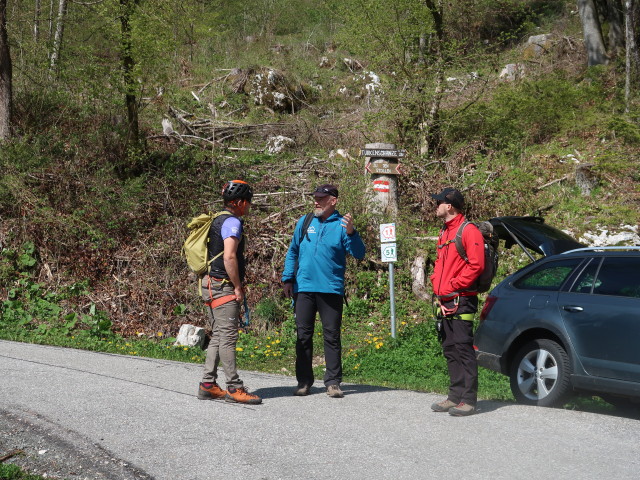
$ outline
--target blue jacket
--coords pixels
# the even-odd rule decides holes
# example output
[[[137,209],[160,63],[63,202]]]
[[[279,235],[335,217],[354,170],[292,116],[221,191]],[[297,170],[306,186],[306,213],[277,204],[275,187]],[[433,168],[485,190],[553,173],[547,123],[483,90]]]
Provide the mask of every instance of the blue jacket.
[[[346,257],[347,253],[358,259],[364,258],[365,246],[357,231],[350,236],[346,232],[346,228],[341,225],[341,216],[338,211],[334,211],[324,222],[315,217],[311,221],[305,237],[301,239],[304,216],[298,220],[286,257],[282,281],[289,282],[294,280],[294,292],[305,292],[330,293],[344,295],[344,277],[346,266]]]

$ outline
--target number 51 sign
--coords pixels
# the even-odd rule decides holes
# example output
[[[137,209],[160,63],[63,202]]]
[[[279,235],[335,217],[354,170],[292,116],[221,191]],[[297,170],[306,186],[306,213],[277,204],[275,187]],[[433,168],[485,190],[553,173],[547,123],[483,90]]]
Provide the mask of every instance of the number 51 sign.
[[[381,262],[397,262],[397,250],[396,243],[382,243],[381,246]]]
[[[381,224],[380,227],[381,255],[382,262],[397,262],[396,232],[395,223],[390,223],[388,224]]]

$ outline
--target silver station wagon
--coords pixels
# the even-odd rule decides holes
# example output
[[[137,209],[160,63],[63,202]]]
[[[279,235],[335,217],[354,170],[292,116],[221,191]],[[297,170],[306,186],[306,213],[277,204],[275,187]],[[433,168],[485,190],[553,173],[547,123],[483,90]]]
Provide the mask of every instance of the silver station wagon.
[[[586,247],[562,232],[546,224],[538,217],[498,217],[490,220],[498,237],[506,241],[505,248],[517,243],[526,251],[530,249],[545,256],[506,278],[491,291],[481,312],[480,323],[475,335],[475,345],[479,365],[508,376],[514,397],[520,403],[543,406],[561,406],[577,391],[592,393],[619,407],[640,407],[640,247]]]

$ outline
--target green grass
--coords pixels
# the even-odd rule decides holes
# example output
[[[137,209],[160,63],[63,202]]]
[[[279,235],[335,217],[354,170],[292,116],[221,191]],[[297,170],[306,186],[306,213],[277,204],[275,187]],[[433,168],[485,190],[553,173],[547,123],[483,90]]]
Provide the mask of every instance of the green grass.
[[[26,472],[16,465],[10,464],[0,464],[0,480],[44,480],[46,478],[38,475],[30,474]]]

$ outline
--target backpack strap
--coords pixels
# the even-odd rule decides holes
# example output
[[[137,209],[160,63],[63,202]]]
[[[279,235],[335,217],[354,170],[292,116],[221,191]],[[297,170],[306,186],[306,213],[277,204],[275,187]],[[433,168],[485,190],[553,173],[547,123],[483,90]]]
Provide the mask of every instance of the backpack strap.
[[[308,229],[314,217],[314,213],[313,212],[309,212],[305,217],[302,227],[301,231],[300,242],[304,239],[305,235],[309,241],[308,230]]]
[[[232,213],[226,210],[223,210],[212,215],[212,219],[211,228],[213,227],[213,221],[218,217],[224,215],[226,215],[236,217]],[[207,262],[207,272],[209,272],[211,263],[223,255],[224,251],[224,249],[217,254],[209,260]]]
[[[470,223],[467,219],[459,227],[454,240],[455,245],[458,253],[461,258],[467,263],[469,262],[465,249],[462,242],[462,237],[464,228]]]

